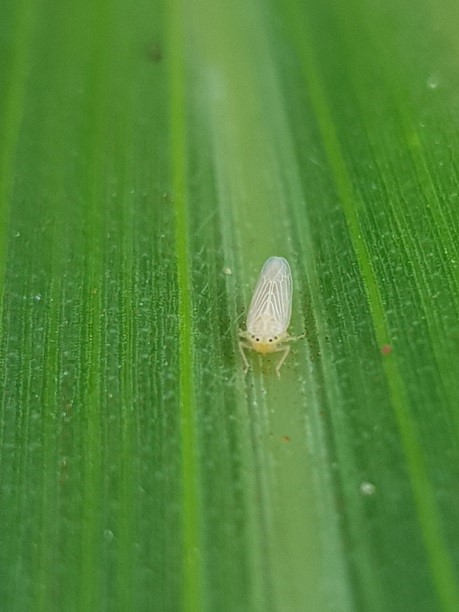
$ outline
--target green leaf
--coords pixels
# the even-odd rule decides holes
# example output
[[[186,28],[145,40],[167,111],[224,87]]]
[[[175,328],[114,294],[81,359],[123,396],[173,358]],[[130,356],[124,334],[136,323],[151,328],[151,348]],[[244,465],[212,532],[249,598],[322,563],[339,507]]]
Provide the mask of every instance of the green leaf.
[[[0,9],[0,239],[1,313],[0,360],[0,608],[8,611],[97,610],[456,611],[459,607],[459,447],[458,186],[457,7],[448,1],[395,2],[267,0],[129,2],[97,0],[57,6],[48,0],[5,0]],[[276,356],[247,355],[252,369],[244,378],[238,340],[259,270],[271,254],[288,258],[295,278],[291,334],[302,334],[276,378]]]

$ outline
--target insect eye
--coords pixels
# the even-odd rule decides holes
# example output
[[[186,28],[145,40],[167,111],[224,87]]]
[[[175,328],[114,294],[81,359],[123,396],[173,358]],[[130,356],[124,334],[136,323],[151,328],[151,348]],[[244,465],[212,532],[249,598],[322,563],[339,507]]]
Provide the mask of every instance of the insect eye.
[[[258,338],[256,338],[256,341],[258,342],[261,340]]]
[[[274,340],[277,340],[279,338],[276,336],[275,335]]]
[[[270,337],[269,342],[273,342],[273,339],[271,338]]]

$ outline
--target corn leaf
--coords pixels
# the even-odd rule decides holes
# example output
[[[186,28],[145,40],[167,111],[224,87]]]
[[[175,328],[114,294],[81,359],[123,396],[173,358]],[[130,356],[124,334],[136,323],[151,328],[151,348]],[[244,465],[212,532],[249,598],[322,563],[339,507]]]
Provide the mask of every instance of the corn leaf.
[[[457,6],[448,0],[375,3],[361,0],[146,1],[98,0],[56,4],[47,0],[5,0],[0,7],[0,310],[0,606],[2,610],[70,611],[75,610],[421,611],[459,610],[459,464],[458,181]],[[279,355],[247,354],[251,368],[245,377],[238,341],[261,264],[272,254],[287,257],[294,273],[292,335],[307,334],[294,344],[278,379],[275,368]]]

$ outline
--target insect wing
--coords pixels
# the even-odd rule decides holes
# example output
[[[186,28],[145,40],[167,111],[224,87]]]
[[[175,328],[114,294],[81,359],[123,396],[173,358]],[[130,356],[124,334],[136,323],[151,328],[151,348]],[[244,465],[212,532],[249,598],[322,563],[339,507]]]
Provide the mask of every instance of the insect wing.
[[[257,321],[265,319],[271,319],[275,325],[276,329],[272,331],[276,333],[281,333],[285,332],[289,324],[291,316],[292,298],[292,276],[290,266],[286,259],[279,257],[272,257],[267,260],[262,269],[258,280],[250,306],[247,319],[247,329],[249,330],[257,326]]]

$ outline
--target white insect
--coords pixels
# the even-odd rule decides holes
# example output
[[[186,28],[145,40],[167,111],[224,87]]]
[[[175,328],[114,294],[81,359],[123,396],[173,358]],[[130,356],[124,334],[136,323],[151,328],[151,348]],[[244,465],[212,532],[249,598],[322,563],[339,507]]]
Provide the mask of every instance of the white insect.
[[[287,343],[303,338],[305,334],[298,336],[290,336],[287,331],[290,322],[292,303],[292,276],[290,266],[285,258],[273,256],[266,261],[261,271],[248,312],[246,327],[246,331],[238,330],[242,339],[239,343],[239,349],[245,365],[244,374],[249,370],[249,363],[243,349],[250,349],[262,354],[277,352],[284,352],[276,367],[277,374],[280,378],[280,369],[291,350]]]

